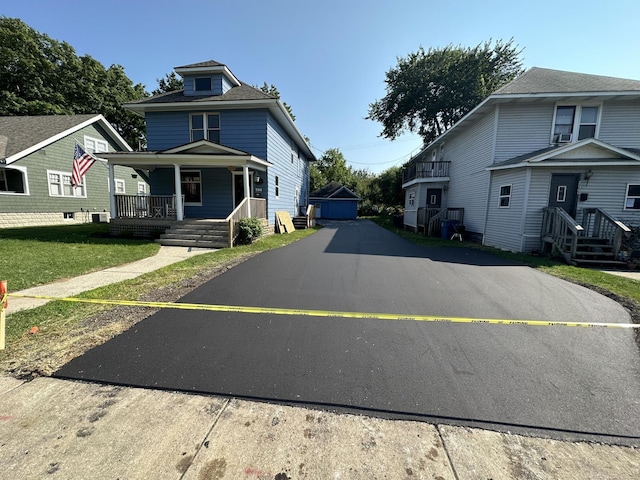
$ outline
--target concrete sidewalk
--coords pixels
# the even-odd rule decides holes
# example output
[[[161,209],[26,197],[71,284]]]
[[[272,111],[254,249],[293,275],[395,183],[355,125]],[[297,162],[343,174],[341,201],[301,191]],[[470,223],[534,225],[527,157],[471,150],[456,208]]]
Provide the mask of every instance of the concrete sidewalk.
[[[184,260],[197,255],[217,251],[213,249],[167,246],[162,246],[156,255],[126,264],[64,280],[15,292],[9,292],[22,295],[45,296],[60,298],[75,296],[83,292],[136,277],[141,275]],[[31,298],[13,297],[9,296],[9,307],[6,315],[23,310],[37,307],[46,304],[50,300]]]
[[[563,442],[467,428],[407,421],[389,420],[228,398],[67,381],[41,377],[27,383],[0,376],[0,479],[170,479],[181,480],[230,479],[435,479],[446,480],[559,479],[590,480],[599,479],[634,480],[640,477],[640,452],[633,448],[595,444]]]
[[[62,478],[67,479],[233,479],[244,478],[281,480],[305,478],[312,479],[344,478],[349,479],[557,479],[640,479],[640,452],[637,448],[542,439],[462,427],[383,419],[229,398],[85,383],[40,377],[28,383],[8,377],[0,377],[0,479]],[[64,297],[136,276],[211,250],[162,247],[158,255],[122,266],[21,292],[25,294]],[[9,312],[34,307],[47,301],[12,297]]]

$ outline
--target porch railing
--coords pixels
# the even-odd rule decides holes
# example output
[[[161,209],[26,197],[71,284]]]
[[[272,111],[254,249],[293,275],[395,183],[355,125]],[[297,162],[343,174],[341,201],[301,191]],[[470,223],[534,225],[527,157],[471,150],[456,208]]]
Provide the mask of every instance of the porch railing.
[[[175,195],[129,195],[115,194],[116,212],[116,218],[150,218],[173,219],[177,218]],[[182,204],[184,205],[184,195]]]
[[[403,172],[403,184],[415,179],[426,178],[440,178],[449,176],[449,171],[450,161],[441,161],[439,162],[416,162],[408,165]]]
[[[229,234],[229,248],[232,248],[235,240],[239,233],[238,225],[241,219],[249,217],[249,205],[251,212],[251,217],[255,217],[263,219],[266,218],[266,200],[258,198],[244,198],[236,208],[227,216],[225,220],[228,224]]]
[[[542,237],[545,242],[552,244],[554,249],[561,254],[567,263],[571,263],[577,252],[578,241],[578,237],[583,235],[584,228],[563,209],[560,207],[546,207],[543,211]]]
[[[456,220],[459,225],[464,225],[464,208],[446,208],[442,209],[438,208],[429,208],[423,207],[418,209],[418,226],[424,228],[424,234],[428,236],[438,236],[441,232],[441,222],[447,220]]]
[[[604,210],[599,208],[583,209],[583,220],[582,224],[585,231],[585,235],[602,239],[606,239],[608,244],[614,248],[615,252],[619,252],[622,245],[623,237],[631,232],[631,229],[621,222],[617,220],[611,215]]]

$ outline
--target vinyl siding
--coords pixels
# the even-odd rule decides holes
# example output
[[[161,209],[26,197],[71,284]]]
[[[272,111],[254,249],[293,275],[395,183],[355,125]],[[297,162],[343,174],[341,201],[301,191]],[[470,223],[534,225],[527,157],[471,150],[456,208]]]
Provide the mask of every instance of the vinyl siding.
[[[598,138],[603,141],[619,147],[636,148],[640,148],[640,101],[624,102],[607,102],[603,106],[600,129]]]
[[[487,227],[483,242],[487,245],[513,251],[520,251],[522,244],[522,235],[524,227],[524,212],[527,192],[526,181],[526,171],[522,169],[493,172],[487,214]],[[506,185],[511,185],[511,197],[509,207],[500,207],[500,188]]]
[[[147,136],[147,149],[150,151],[160,151],[186,144],[190,142],[190,127],[189,112],[148,112],[145,116]]]
[[[306,204],[308,188],[308,176],[303,176],[308,170],[308,161],[300,152],[295,144],[271,115],[267,114],[267,160],[273,164],[268,170],[268,214],[269,222],[273,224],[275,217],[275,211],[287,211],[292,217],[298,214],[295,208],[296,202],[295,198],[296,188],[298,189],[298,205],[302,206]],[[279,177],[279,197],[275,197],[275,176]],[[294,153],[294,158],[292,163],[292,149]]]
[[[477,123],[452,138],[447,139],[445,147],[444,160],[450,162],[450,182],[448,190],[443,195],[443,204],[450,208],[464,208],[464,223],[468,232],[482,233],[484,229],[487,192],[489,181],[489,172],[484,169],[492,163],[494,121],[495,115],[489,114]]]
[[[201,75],[186,75],[184,78],[184,96],[207,95],[221,95],[231,87],[222,74],[213,74],[211,75],[203,74]],[[195,92],[195,78],[201,78],[210,77],[212,80],[212,90]]]
[[[29,195],[0,193],[0,213],[45,213],[68,212],[92,211],[98,212],[109,211],[108,174],[106,163],[97,161],[89,170],[85,176],[87,198],[64,197],[50,196],[47,171],[51,170],[71,174],[75,141],[83,142],[85,136],[106,140],[109,144],[109,151],[121,150],[119,146],[111,141],[102,128],[95,124],[86,127],[13,163],[12,166],[26,168]],[[115,178],[125,180],[126,194],[136,194],[138,181],[143,181],[140,177],[133,179],[131,175],[136,172],[131,168],[118,166],[115,170]]]
[[[553,117],[555,107],[554,103],[549,102],[540,104],[500,105],[499,109],[498,126],[496,138],[495,159],[496,163],[500,162],[541,149],[546,148],[550,145]]]
[[[267,109],[262,109],[252,110],[220,111],[220,143],[227,146],[246,152],[266,160],[267,154]]]

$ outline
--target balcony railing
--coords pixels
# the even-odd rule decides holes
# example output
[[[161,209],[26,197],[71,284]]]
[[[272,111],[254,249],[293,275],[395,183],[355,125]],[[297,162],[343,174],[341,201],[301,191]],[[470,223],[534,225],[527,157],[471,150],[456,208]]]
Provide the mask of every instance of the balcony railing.
[[[418,162],[412,163],[406,167],[403,172],[403,184],[415,179],[430,178],[440,178],[449,176],[449,169],[450,161],[441,161],[439,162]]]

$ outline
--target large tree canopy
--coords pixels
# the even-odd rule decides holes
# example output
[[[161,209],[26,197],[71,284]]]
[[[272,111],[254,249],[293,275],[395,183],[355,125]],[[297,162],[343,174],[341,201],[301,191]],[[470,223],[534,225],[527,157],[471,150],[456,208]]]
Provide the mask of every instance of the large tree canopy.
[[[148,96],[142,84],[135,85],[126,75],[122,66],[113,65],[107,69],[99,62],[88,55],[77,56],[73,47],[65,42],[60,42],[36,31],[18,19],[0,17],[0,116],[101,113],[134,149],[144,142],[144,118],[122,109],[122,104]]]
[[[523,72],[522,63],[519,57],[522,50],[510,40],[505,43],[498,40],[493,46],[491,41],[469,48],[449,46],[438,49],[430,49],[426,52],[422,48],[404,58],[399,58],[397,66],[386,72],[386,96],[370,104],[367,118],[379,122],[384,126],[380,136],[393,140],[406,131],[416,132],[428,143],[444,132],[493,92]]]

